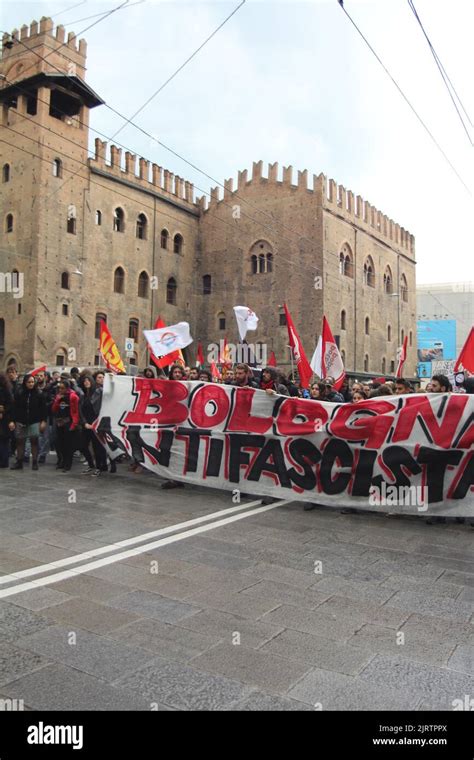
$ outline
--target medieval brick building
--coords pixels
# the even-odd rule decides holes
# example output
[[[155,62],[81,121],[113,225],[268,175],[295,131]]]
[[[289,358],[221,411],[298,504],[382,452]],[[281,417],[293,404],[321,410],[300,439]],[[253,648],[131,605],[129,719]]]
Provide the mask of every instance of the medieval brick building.
[[[147,359],[143,330],[152,327],[158,314],[169,324],[188,320],[195,341],[186,352],[188,361],[193,361],[198,340],[204,347],[223,338],[237,343],[237,330],[232,307],[238,304],[248,305],[260,316],[259,330],[246,338],[274,350],[279,364],[289,366],[288,341],[282,306],[286,301],[308,354],[312,355],[324,313],[338,341],[348,370],[378,374],[394,374],[397,347],[409,336],[406,375],[413,376],[416,366],[415,252],[413,236],[361,198],[321,174],[308,180],[308,173],[270,165],[265,177],[262,162],[254,163],[252,173],[239,172],[237,186],[226,180],[222,197],[217,187],[210,192],[210,201],[195,198],[192,184],[155,164],[96,138],[94,158],[89,158],[89,113],[104,102],[85,81],[86,43],[45,18],[4,36],[0,64],[0,167],[1,171],[0,288],[0,370],[14,360],[22,369],[42,363],[86,366],[98,364],[98,323],[105,318],[121,352],[127,337],[135,338],[136,352],[132,362],[143,366]]]

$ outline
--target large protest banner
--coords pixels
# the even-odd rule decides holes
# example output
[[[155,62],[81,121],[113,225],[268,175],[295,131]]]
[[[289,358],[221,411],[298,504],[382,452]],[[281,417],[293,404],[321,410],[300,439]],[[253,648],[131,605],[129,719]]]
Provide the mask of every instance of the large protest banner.
[[[346,506],[385,512],[463,516],[474,515],[474,397],[466,394],[410,394],[405,396],[381,397],[354,404],[333,404],[291,397],[271,396],[260,390],[197,382],[186,382],[118,376],[107,376],[97,430],[113,458],[126,452],[156,474],[192,484],[280,498],[308,501],[336,507]]]

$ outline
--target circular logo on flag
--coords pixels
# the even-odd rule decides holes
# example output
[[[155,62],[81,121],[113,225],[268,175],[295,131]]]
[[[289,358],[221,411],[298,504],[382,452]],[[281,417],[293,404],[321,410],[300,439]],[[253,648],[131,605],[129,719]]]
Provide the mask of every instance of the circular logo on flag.
[[[160,342],[164,344],[167,348],[171,347],[172,345],[175,341],[177,337],[176,333],[171,332],[167,332],[162,335],[161,340]]]

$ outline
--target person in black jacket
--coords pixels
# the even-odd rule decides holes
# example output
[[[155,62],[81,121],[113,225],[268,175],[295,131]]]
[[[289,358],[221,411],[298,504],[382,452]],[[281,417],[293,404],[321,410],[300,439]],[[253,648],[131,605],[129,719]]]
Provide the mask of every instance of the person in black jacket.
[[[26,374],[23,379],[22,385],[17,389],[14,398],[13,419],[16,424],[17,452],[17,461],[10,469],[23,469],[23,460],[26,440],[29,438],[31,444],[32,458],[32,470],[38,470],[38,440],[40,432],[44,432],[47,422],[47,412],[45,399],[42,393],[36,386],[34,375]]]
[[[0,468],[7,468],[9,463],[9,456],[10,452],[9,441],[11,432],[14,428],[13,415],[13,398],[10,383],[7,377],[4,373],[0,373]]]
[[[92,376],[88,375],[83,375],[79,380],[79,386],[83,393],[79,406],[81,421],[83,425],[82,442],[81,452],[86,459],[88,465],[83,474],[92,474],[96,476],[102,472],[107,470],[107,458],[106,451],[98,439],[93,428],[93,424],[99,415],[101,406],[103,389],[99,386],[97,386]],[[91,445],[94,453],[94,458],[92,457],[90,447]]]

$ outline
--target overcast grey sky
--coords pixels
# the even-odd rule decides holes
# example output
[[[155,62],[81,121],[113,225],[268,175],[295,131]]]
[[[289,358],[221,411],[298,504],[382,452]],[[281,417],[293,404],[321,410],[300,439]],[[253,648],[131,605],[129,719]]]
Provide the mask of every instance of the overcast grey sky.
[[[137,123],[220,182],[261,159],[328,175],[363,197],[416,236],[418,283],[473,279],[473,199],[463,187],[347,19],[336,0],[288,1],[247,0],[246,4],[137,118]],[[223,20],[240,1],[148,1],[122,10],[83,34],[88,43],[88,82],[108,103],[130,117]],[[345,7],[370,41],[474,193],[473,150],[455,113],[425,41],[406,0],[345,0]],[[414,0],[419,14],[443,64],[474,122],[473,53],[474,3],[470,0]],[[89,1],[69,11],[75,1],[3,3],[0,11],[1,27],[9,31],[46,14],[78,34],[97,19],[80,20],[115,7],[120,3]],[[176,173],[208,192],[212,182],[129,125],[120,134],[116,141]],[[123,122],[103,106],[92,112],[91,126],[111,136]]]

